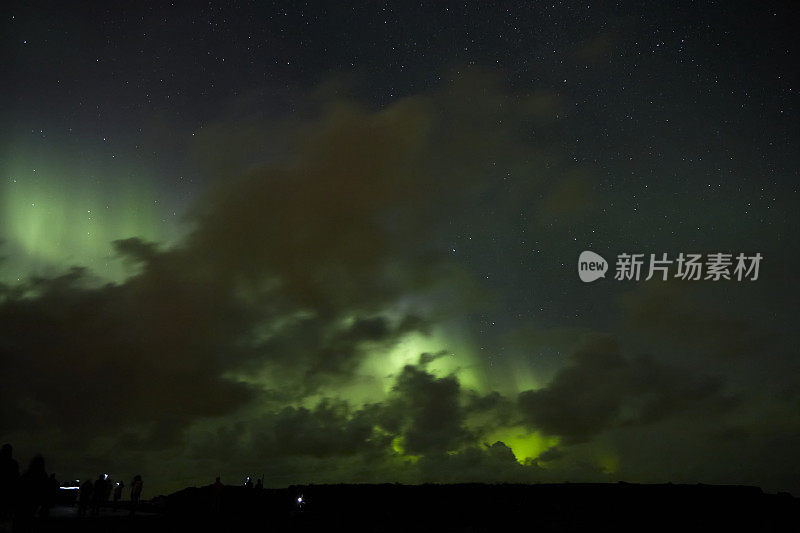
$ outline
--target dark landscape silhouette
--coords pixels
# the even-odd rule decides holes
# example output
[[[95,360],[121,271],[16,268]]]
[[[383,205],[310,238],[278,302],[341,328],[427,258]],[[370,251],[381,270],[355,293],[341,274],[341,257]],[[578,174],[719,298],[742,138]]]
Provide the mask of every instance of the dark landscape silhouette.
[[[536,531],[580,531],[592,529],[638,530],[665,529],[777,531],[792,523],[798,523],[800,500],[787,493],[767,494],[757,487],[674,484],[593,483],[531,484],[343,484],[295,485],[280,489],[264,489],[262,477],[254,483],[248,476],[243,484],[225,485],[219,477],[210,485],[186,488],[169,495],[140,500],[144,485],[142,477],[136,474],[124,499],[124,481],[114,482],[107,474],[100,474],[96,480],[58,485],[54,474],[47,475],[44,457],[36,455],[21,475],[9,444],[2,451],[0,494],[2,498],[0,531],[224,531],[240,530],[311,531],[334,528],[355,531],[497,531],[522,525]]]

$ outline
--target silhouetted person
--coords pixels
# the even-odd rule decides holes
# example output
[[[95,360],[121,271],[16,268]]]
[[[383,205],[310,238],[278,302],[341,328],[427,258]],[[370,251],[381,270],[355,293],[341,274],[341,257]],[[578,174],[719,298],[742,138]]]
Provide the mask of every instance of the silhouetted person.
[[[14,531],[27,531],[31,529],[34,516],[45,502],[49,484],[49,479],[46,473],[44,458],[40,455],[36,455],[31,461],[27,471],[18,479],[16,495],[16,507],[14,517]]]
[[[94,488],[92,498],[92,515],[98,516],[100,508],[106,497],[107,483],[107,476],[103,474],[100,474],[94,484]]]
[[[112,481],[110,477],[109,478],[107,474],[103,476],[105,480],[104,490],[101,501],[103,504],[107,503],[110,498],[112,491]]]
[[[80,485],[78,516],[85,516],[88,508],[92,501],[94,487],[92,481],[88,479]]]
[[[131,506],[130,513],[134,514],[138,505],[141,496],[143,485],[142,479],[140,475],[136,475],[133,479],[131,485]]]
[[[48,479],[40,515],[45,516],[49,515],[49,511],[55,506],[58,497],[58,493],[60,489],[60,485],[56,478],[54,473],[51,473]]]
[[[221,510],[221,501],[223,488],[223,484],[221,482],[220,477],[217,477],[213,486],[212,503],[211,509],[213,514],[219,514]]]
[[[259,478],[255,486],[255,489],[259,491],[263,489],[263,482],[262,478]]]
[[[4,444],[0,450],[0,519],[12,517],[14,491],[19,477],[19,470],[18,463],[13,459],[12,452],[12,446],[9,444]]]
[[[122,492],[124,488],[124,482],[120,481],[115,486],[113,493],[113,508],[116,513],[118,503],[122,496]]]

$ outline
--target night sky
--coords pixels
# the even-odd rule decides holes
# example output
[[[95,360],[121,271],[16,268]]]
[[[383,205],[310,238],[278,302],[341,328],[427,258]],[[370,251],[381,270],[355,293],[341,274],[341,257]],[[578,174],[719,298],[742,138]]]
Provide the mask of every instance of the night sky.
[[[146,497],[215,480],[234,484],[264,474],[266,487],[313,482],[595,481],[741,483],[800,495],[800,340],[798,295],[798,6],[790,2],[487,2],[432,2],[12,3],[0,9],[0,97],[0,442],[11,442],[21,464],[40,451],[60,479],[143,474]],[[650,254],[675,260],[679,254],[732,254],[731,280],[698,279],[647,277]],[[588,249],[609,261],[606,278],[585,284],[578,277],[578,255]],[[644,254],[640,280],[614,279],[619,254]],[[762,256],[758,278],[737,280],[732,270],[738,254]]]

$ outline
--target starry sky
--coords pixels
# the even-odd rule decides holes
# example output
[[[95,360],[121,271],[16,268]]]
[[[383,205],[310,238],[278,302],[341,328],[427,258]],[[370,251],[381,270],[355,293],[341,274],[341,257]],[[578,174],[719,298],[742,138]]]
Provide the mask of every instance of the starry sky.
[[[106,470],[124,479],[141,472],[150,496],[223,478],[228,484],[263,475],[266,487],[313,482],[595,481],[741,483],[800,495],[800,355],[798,351],[798,127],[796,5],[789,2],[346,2],[10,3],[1,12],[0,222],[0,441],[13,443],[21,462],[40,451],[60,478],[84,478]],[[758,279],[735,280],[614,279],[616,257],[624,253],[676,257],[681,253],[762,255]],[[578,279],[578,255],[588,249],[609,262],[607,277],[588,284]]]

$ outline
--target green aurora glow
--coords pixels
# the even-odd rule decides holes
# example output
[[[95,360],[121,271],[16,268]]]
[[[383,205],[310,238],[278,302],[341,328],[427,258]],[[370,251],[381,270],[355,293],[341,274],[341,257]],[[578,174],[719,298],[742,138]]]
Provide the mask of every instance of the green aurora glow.
[[[8,150],[3,159],[3,180],[0,184],[0,240],[3,244],[0,252],[6,259],[0,266],[0,279],[8,283],[18,282],[31,275],[50,275],[62,272],[73,266],[87,267],[94,276],[106,281],[122,281],[132,270],[116,256],[112,241],[133,237],[164,244],[174,243],[179,234],[178,214],[159,203],[159,192],[147,178],[145,169],[126,170],[123,163],[106,164],[95,160],[76,161],[75,157],[51,154],[45,157],[23,150]]]

